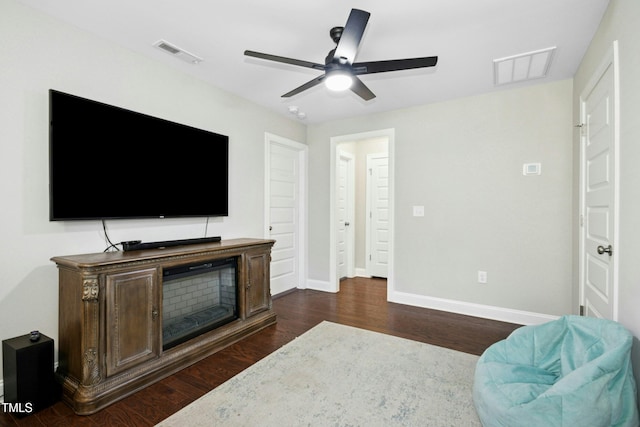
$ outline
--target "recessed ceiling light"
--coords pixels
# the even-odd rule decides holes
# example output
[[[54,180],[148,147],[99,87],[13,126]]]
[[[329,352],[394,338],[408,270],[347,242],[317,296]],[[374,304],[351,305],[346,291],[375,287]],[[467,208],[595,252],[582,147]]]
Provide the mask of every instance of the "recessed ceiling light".
[[[161,39],[152,45],[186,62],[193,64],[198,64],[203,61],[203,59],[176,46]]]
[[[496,85],[500,85],[519,82],[534,79],[546,77],[556,47],[552,47],[498,59],[494,59],[494,81]]]

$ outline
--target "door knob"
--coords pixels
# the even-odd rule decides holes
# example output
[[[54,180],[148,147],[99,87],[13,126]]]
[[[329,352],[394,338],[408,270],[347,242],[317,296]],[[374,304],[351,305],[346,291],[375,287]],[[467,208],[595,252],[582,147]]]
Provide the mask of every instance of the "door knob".
[[[605,248],[604,246],[598,246],[597,249],[598,254],[603,255],[601,254],[608,253],[610,257],[611,255],[612,257],[612,247],[611,245],[607,245],[609,246]]]

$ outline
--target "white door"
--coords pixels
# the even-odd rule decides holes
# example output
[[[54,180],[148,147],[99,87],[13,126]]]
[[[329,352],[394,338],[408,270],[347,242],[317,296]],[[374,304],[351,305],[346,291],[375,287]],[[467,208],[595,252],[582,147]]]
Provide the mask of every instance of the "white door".
[[[276,241],[272,249],[270,270],[271,274],[271,291],[274,295],[293,288],[304,287],[301,282],[303,275],[303,254],[304,238],[302,225],[304,216],[303,190],[304,186],[304,147],[300,144],[267,134],[267,179],[268,185],[266,190],[268,205],[265,210],[267,214],[266,223],[268,227],[267,236]]]
[[[581,95],[581,175],[582,179],[581,200],[581,286],[582,310],[585,315],[617,320],[617,190],[617,157],[616,142],[618,133],[617,88],[616,70],[615,65],[615,44],[610,54],[592,78]]]
[[[389,237],[389,177],[388,156],[384,154],[366,156],[368,173],[367,180],[368,201],[367,246],[367,273],[371,276],[386,278],[388,276],[389,248],[390,244]]]
[[[353,225],[354,185],[354,157],[350,153],[343,151],[339,151],[337,167],[337,236],[336,240],[337,246],[337,270],[339,278],[354,277],[354,229]]]

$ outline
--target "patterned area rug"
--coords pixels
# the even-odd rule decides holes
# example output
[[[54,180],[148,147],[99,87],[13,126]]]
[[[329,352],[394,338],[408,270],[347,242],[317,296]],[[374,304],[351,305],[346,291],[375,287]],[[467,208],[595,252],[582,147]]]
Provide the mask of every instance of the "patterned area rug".
[[[477,356],[383,334],[328,322],[323,322],[160,423],[161,427],[180,426],[449,426],[481,426],[473,405],[472,394],[473,377]]]

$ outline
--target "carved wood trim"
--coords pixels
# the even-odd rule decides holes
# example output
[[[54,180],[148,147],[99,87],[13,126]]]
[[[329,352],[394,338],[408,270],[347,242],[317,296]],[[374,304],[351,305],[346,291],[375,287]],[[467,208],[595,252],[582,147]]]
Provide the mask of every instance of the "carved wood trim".
[[[97,277],[93,278],[85,278],[83,282],[83,289],[82,300],[86,302],[97,302],[99,295],[99,285]]]
[[[87,349],[84,353],[83,376],[83,385],[92,385],[100,383],[100,373],[98,359],[98,354],[97,349],[92,347]]]
[[[83,339],[82,343],[83,351],[82,378],[81,383],[84,385],[91,385],[98,384],[101,380],[99,344],[99,294],[99,281],[98,277],[85,277],[82,284],[83,288],[82,300],[83,302]]]

